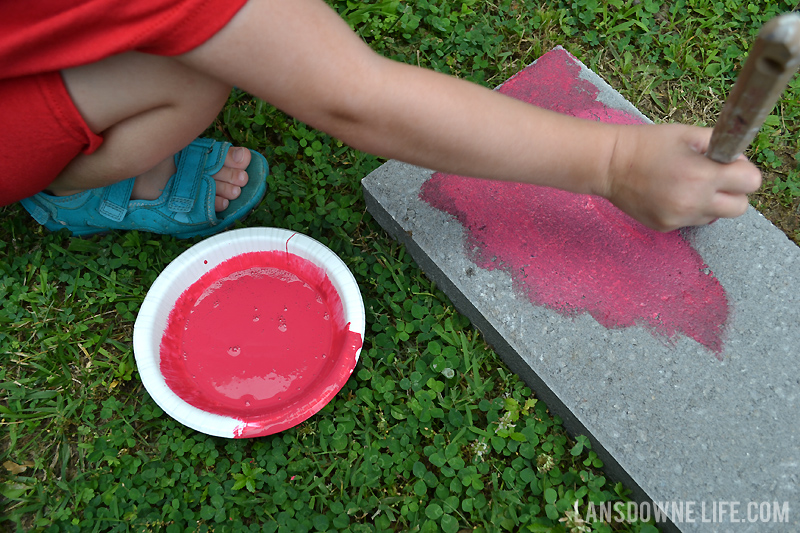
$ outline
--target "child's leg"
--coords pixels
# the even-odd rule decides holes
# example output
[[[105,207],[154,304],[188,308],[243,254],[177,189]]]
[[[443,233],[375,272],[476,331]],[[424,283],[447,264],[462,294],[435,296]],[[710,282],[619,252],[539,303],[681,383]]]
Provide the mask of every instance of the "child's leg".
[[[97,151],[89,155],[81,154],[70,163],[49,187],[50,192],[57,195],[67,195],[112,184],[136,176],[132,199],[156,199],[175,170],[172,156],[190,143],[210,125],[223,106],[231,88],[215,79],[191,69],[170,58],[132,52],[112,57],[96,63],[63,71],[62,76],[75,105],[90,128],[104,137],[104,142]],[[229,151],[225,165],[215,176],[217,191],[215,207],[218,212],[227,207],[228,201],[236,198],[247,181],[246,169],[252,154],[245,148],[234,148]]]

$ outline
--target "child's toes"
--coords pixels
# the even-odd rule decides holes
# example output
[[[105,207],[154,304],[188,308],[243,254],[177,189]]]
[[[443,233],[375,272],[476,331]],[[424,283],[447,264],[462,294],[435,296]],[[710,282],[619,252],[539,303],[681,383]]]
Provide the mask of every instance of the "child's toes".
[[[247,185],[249,177],[246,171],[239,169],[237,170],[231,169],[231,180],[230,182],[241,187]]]
[[[241,188],[226,182],[218,181],[217,180],[216,186],[215,211],[219,212],[227,208],[230,200],[233,200],[239,197],[241,193]]]
[[[226,183],[241,187],[245,186],[248,182],[248,176],[246,170],[224,167],[213,176],[217,183]]]
[[[240,187],[227,182],[217,181],[216,184],[216,196],[224,198],[231,200],[238,198],[241,193],[241,189]]]
[[[225,210],[229,205],[230,201],[240,197],[242,187],[246,186],[249,180],[249,176],[245,170],[250,163],[252,155],[248,149],[240,147],[236,147],[229,150],[223,167],[213,176],[215,181],[216,188],[215,209],[218,212]]]
[[[224,165],[226,167],[241,169],[245,169],[249,165],[252,155],[248,149],[243,147],[234,147],[228,151]]]
[[[224,211],[229,205],[229,200],[218,196],[216,197],[215,198],[215,211],[218,212]]]

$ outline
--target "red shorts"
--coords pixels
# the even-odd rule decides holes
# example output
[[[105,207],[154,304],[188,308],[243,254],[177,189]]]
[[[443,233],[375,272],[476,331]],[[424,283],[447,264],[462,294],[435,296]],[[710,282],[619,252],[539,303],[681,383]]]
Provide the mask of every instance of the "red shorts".
[[[205,42],[225,26],[247,0],[35,0],[0,2],[0,115],[4,127],[0,129],[0,206],[7,205],[44,190],[69,162],[81,153],[91,154],[102,144],[102,137],[91,131],[73,104],[60,75],[62,69],[92,63],[116,54],[133,51],[169,56],[185,53]]]

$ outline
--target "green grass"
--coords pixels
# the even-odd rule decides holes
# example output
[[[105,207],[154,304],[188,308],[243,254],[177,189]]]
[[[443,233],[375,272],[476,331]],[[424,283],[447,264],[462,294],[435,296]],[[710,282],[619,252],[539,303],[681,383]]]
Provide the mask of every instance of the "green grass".
[[[82,240],[44,232],[16,205],[0,209],[0,432],[1,528],[28,531],[463,531],[565,531],[567,514],[576,500],[584,510],[589,501],[623,501],[628,491],[604,478],[602,465],[583,436],[567,436],[559,420],[508,369],[400,247],[366,213],[358,180],[382,164],[236,90],[208,134],[263,151],[272,165],[271,187],[261,207],[246,220],[247,226],[278,226],[306,233],[334,249],[354,273],[365,299],[368,329],[361,360],[345,388],[322,412],[299,426],[275,436],[245,441],[212,438],[185,428],[164,414],[141,386],[131,347],[132,324],[144,296],[161,269],[193,243],[135,231]],[[349,3],[331,1],[369,44],[386,56],[495,86],[557,44],[565,46],[653,119],[711,125],[760,24],[776,12],[795,6],[731,0],[662,3],[584,0],[572,2],[396,2]],[[800,192],[797,164],[800,83],[796,79],[748,154],[762,167],[769,181],[752,202],[798,242],[796,207]],[[653,526],[637,523],[595,524],[592,531],[654,531]]]

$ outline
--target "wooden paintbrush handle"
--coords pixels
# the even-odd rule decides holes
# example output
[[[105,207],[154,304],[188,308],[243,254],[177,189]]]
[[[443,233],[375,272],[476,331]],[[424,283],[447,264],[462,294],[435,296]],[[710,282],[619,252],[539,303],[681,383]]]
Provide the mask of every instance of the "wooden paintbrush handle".
[[[728,163],[735,160],[751,142],[800,64],[800,15],[791,12],[774,18],[763,26],[740,74],[722,110],[718,121],[713,131],[707,156],[717,162]]]

